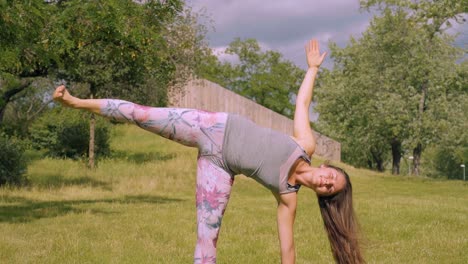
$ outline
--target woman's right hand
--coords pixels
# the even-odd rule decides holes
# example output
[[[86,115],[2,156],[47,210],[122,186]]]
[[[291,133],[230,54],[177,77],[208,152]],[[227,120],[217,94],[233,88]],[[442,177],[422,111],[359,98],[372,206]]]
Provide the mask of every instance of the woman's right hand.
[[[72,96],[68,91],[64,85],[59,85],[55,90],[53,94],[53,98],[55,101],[60,103],[65,106],[70,107],[76,107],[76,104],[78,100],[78,98]]]
[[[305,48],[306,50],[306,56],[309,69],[310,68],[316,67],[317,68],[321,65],[324,59],[327,54],[327,51],[322,54],[320,54],[319,45],[318,41],[314,39],[309,41]]]

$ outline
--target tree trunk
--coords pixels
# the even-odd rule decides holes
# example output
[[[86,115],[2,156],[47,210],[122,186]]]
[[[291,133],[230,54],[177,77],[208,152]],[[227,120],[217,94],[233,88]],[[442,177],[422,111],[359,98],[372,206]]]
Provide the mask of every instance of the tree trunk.
[[[376,160],[376,165],[377,169],[379,172],[383,172],[384,171],[383,160],[379,159],[380,160]]]
[[[91,114],[90,123],[90,131],[89,150],[89,159],[88,164],[89,168],[94,169],[95,167],[95,150],[94,152],[95,146],[95,114],[93,113]],[[93,95],[91,93],[91,99],[93,99]]]
[[[420,175],[420,162],[422,151],[422,144],[420,143],[419,142],[417,146],[413,151],[413,169],[412,171],[414,175]]]
[[[419,132],[418,138],[419,136],[418,141],[416,148],[414,148],[413,153],[413,174],[416,175],[420,175],[420,160],[423,148],[421,141],[421,136]],[[421,87],[421,96],[419,104],[419,121],[418,119],[419,124],[419,128],[421,131],[422,127],[423,120],[423,116],[425,109],[425,104],[427,95],[428,87],[428,83],[424,82]]]
[[[374,151],[371,151],[372,156],[375,163],[376,163],[376,167],[379,172],[383,172],[384,170],[384,164],[383,166],[384,161],[382,157],[381,153],[378,153]]]
[[[401,153],[401,142],[398,140],[394,138],[392,141],[391,145],[392,151],[392,174],[397,175],[401,174],[400,173],[400,169]]]
[[[2,103],[0,106],[0,126],[3,122],[3,119],[6,107],[6,106],[7,105]]]

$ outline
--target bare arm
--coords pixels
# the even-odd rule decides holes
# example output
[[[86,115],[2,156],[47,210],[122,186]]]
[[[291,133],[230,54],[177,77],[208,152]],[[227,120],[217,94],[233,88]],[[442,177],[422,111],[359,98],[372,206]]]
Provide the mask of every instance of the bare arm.
[[[291,193],[287,194],[284,194],[277,197],[278,201],[277,215],[278,233],[280,242],[281,258],[281,264],[291,264],[295,263],[295,251],[294,242],[293,227],[295,219],[297,203],[296,205],[297,198],[296,193]]]
[[[311,156],[315,150],[315,140],[310,125],[309,112],[309,108],[312,100],[314,83],[318,70],[326,55],[326,53],[320,54],[318,41],[312,39],[306,46],[306,54],[308,65],[308,69],[300,88],[296,100],[296,105],[294,117],[294,137],[298,142],[306,151]]]

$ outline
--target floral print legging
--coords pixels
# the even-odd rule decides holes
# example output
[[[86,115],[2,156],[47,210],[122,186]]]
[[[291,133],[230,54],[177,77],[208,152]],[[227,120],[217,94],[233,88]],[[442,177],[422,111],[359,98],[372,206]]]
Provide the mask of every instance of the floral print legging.
[[[138,105],[127,101],[111,99],[101,99],[100,104],[100,115],[116,121],[133,123],[144,129],[187,146],[199,148],[197,167],[196,194],[197,222],[197,241],[194,259],[194,263],[216,263],[216,245],[221,223],[229,198],[233,181],[232,175],[221,168],[219,164],[213,160],[221,160],[222,144],[227,117],[227,113],[218,113],[208,112],[192,109],[168,108],[157,108]]]

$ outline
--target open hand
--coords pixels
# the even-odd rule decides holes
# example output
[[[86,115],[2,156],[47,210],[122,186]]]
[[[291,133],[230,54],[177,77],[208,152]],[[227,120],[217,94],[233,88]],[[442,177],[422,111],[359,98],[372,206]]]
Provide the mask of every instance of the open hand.
[[[318,41],[314,39],[309,41],[305,48],[306,50],[306,56],[309,69],[310,68],[314,67],[318,68],[322,63],[324,59],[327,54],[327,51],[322,54],[320,54],[319,45]]]

